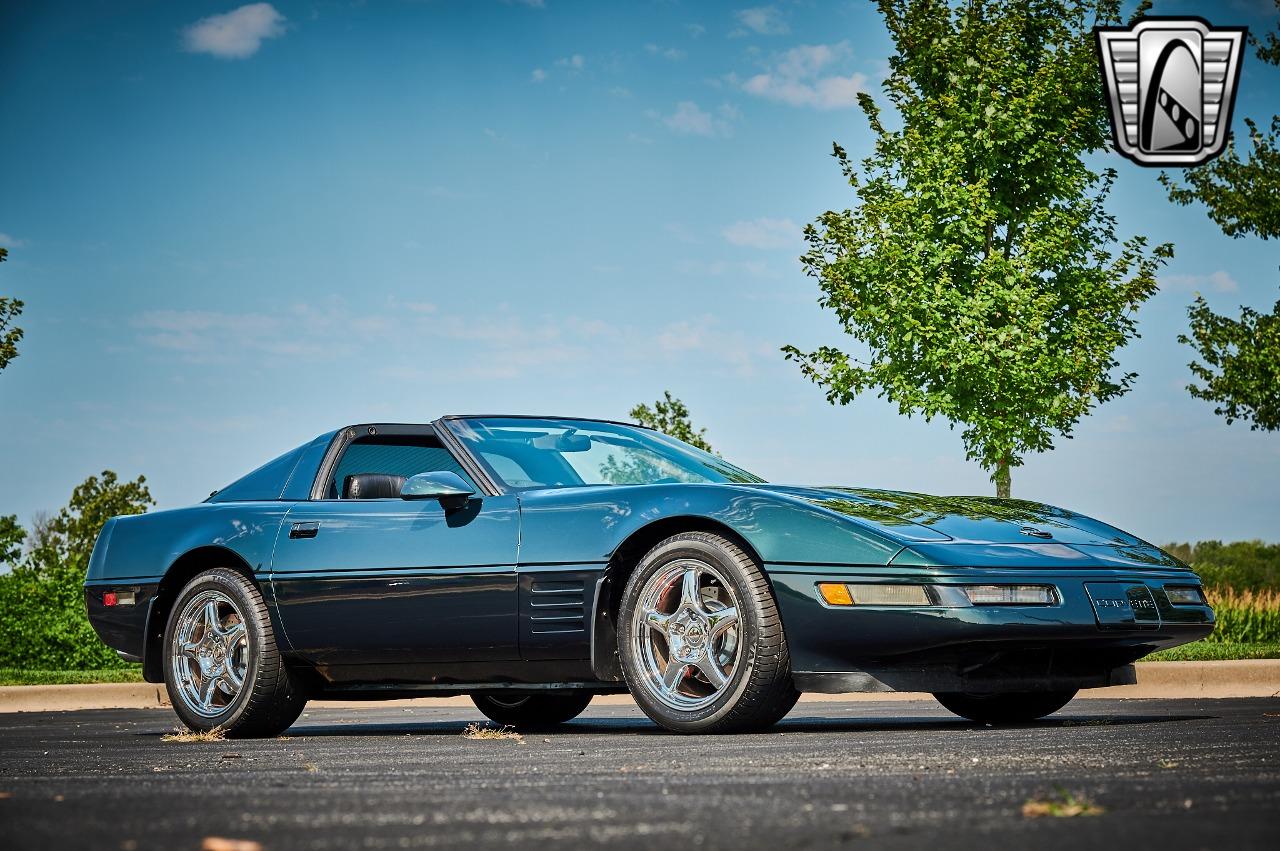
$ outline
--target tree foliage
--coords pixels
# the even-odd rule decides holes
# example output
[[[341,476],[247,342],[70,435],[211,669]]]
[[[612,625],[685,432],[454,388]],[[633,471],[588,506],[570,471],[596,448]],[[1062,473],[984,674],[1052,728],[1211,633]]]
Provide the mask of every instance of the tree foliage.
[[[1202,384],[1190,383],[1187,388],[1192,397],[1215,403],[1215,414],[1225,417],[1229,425],[1236,420],[1250,421],[1251,429],[1280,430],[1280,300],[1269,314],[1242,307],[1239,319],[1214,313],[1201,295],[1188,308],[1190,334],[1179,335],[1179,342],[1191,345],[1200,358],[1188,364]],[[1179,204],[1203,203],[1211,219],[1228,235],[1237,238],[1252,234],[1265,240],[1280,236],[1280,115],[1272,115],[1269,134],[1262,134],[1253,120],[1245,119],[1252,145],[1247,159],[1240,159],[1233,138],[1222,156],[1202,166],[1186,170],[1186,185],[1177,184],[1167,173],[1160,178],[1172,201]],[[1280,66],[1280,37],[1274,32],[1254,42],[1259,59]]]
[[[119,482],[114,471],[106,470],[100,476],[91,476],[75,487],[68,504],[44,524],[44,532],[29,555],[28,564],[33,569],[44,572],[68,569],[78,574],[82,579],[99,532],[110,517],[143,513],[154,503],[144,476],[128,482]]]
[[[673,397],[670,391],[664,391],[664,399],[657,400],[651,409],[646,403],[634,406],[629,413],[630,417],[639,424],[662,432],[708,452],[714,452],[705,435],[705,428],[699,429],[694,427],[687,406],[679,399]]]
[[[74,489],[68,505],[47,521],[29,552],[8,574],[0,575],[0,610],[6,613],[0,620],[0,667],[70,670],[118,667],[123,664],[115,653],[98,639],[86,617],[82,585],[93,546],[104,523],[112,516],[141,513],[154,503],[143,477],[127,482],[119,482],[115,473],[106,470],[99,476],[92,476]],[[7,523],[14,518],[0,518],[0,541],[15,538]]]
[[[1251,36],[1251,40],[1256,47],[1258,57],[1263,61],[1273,65],[1280,65],[1280,32],[1271,32],[1261,39],[1257,39]],[[1280,0],[1274,0],[1277,10],[1280,11]]]
[[[657,400],[651,409],[646,403],[638,404],[630,410],[629,415],[638,424],[661,432],[708,452],[714,452],[705,435],[705,429],[695,429],[687,406],[668,391],[664,391],[663,399]],[[618,485],[645,483],[666,479],[677,481],[688,481],[688,474],[653,453],[621,450],[609,455],[601,466],[600,473],[605,480]]]
[[[1194,568],[1207,585],[1239,591],[1280,591],[1280,544],[1269,544],[1259,540],[1224,543],[1215,540],[1193,543],[1177,543],[1166,545],[1164,549]]]
[[[24,306],[23,302],[15,298],[5,297],[0,297],[0,370],[2,370],[18,355],[17,346],[23,335],[23,330],[15,326],[10,327],[21,313]],[[0,247],[0,262],[4,262],[7,258],[7,250]]]
[[[1189,307],[1190,335],[1178,335],[1179,342],[1192,345],[1205,363],[1193,361],[1189,367],[1202,384],[1190,384],[1187,389],[1194,398],[1216,403],[1215,414],[1225,417],[1228,425],[1237,420],[1250,421],[1252,430],[1280,430],[1280,300],[1270,313],[1262,313],[1244,306],[1239,320],[1214,313],[1201,295]]]
[[[1146,239],[1134,236],[1117,245],[1115,219],[1104,208],[1115,174],[1090,170],[1082,156],[1105,148],[1109,134],[1091,27],[1118,20],[1117,0],[979,0],[955,5],[941,0],[878,0],[895,47],[884,89],[902,124],[886,118],[870,95],[859,96],[874,137],[874,152],[857,167],[838,143],[833,153],[860,203],[855,209],[825,213],[806,229],[805,269],[821,284],[820,304],[834,311],[843,330],[861,345],[853,355],[829,345],[807,352],[790,345],[783,350],[833,403],[845,404],[873,388],[907,416],[941,417],[961,426],[967,456],[993,475],[998,496],[1009,496],[1009,472],[1027,453],[1046,451],[1094,406],[1127,392],[1136,375],[1118,372],[1115,351],[1137,335],[1134,311],[1156,291],[1155,271],[1173,252],[1167,244],[1148,250]]]
[[[15,515],[0,516],[0,565],[16,565],[22,553],[22,546],[26,536],[25,531],[18,522]]]
[[[1263,134],[1252,119],[1244,119],[1249,131],[1250,149],[1247,159],[1241,159],[1233,137],[1224,152],[1217,158],[1202,166],[1186,170],[1187,185],[1179,185],[1166,173],[1160,174],[1160,181],[1167,188],[1170,199],[1180,205],[1203,203],[1210,217],[1226,235],[1237,238],[1251,234],[1266,239],[1280,236],[1280,116],[1272,116],[1269,133]]]

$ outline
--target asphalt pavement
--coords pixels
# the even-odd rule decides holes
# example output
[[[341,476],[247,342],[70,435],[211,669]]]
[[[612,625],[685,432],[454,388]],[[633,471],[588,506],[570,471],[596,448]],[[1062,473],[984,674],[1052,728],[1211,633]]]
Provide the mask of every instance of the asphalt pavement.
[[[1280,699],[1078,701],[1044,722],[1008,729],[987,728],[956,719],[931,702],[801,703],[783,723],[767,733],[723,737],[666,735],[630,706],[593,706],[580,719],[553,732],[527,733],[522,741],[463,738],[462,731],[482,716],[465,708],[367,708],[311,710],[279,740],[194,742],[164,741],[176,721],[166,710],[100,710],[0,715],[0,845],[6,848],[200,849],[208,836],[253,841],[268,849],[528,848],[767,849],[850,847],[1197,849],[1280,848]]]

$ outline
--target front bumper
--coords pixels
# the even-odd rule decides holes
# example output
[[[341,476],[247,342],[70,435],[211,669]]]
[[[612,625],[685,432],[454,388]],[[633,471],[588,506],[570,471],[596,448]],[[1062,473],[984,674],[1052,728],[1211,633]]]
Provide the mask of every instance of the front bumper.
[[[797,687],[804,691],[1019,691],[1080,689],[1132,683],[1132,663],[1151,652],[1203,638],[1213,630],[1214,614],[1208,605],[1171,605],[1164,591],[1165,585],[1200,586],[1199,579],[1187,571],[1173,569],[1067,570],[864,567],[769,565],[769,573],[780,607]],[[1053,585],[1059,601],[1053,605],[830,606],[816,591],[819,582],[924,584],[955,592],[960,585]],[[1151,602],[1134,617],[1116,617],[1116,599],[1125,600],[1125,589],[1146,588]],[[965,598],[954,592],[932,595],[947,602]]]

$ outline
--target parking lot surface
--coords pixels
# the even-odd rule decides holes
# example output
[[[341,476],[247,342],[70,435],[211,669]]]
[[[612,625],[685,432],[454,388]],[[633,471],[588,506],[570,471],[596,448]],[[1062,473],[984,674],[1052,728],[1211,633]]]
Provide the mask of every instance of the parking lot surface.
[[[570,725],[513,739],[468,739],[461,733],[481,715],[463,708],[313,709],[279,740],[196,742],[166,741],[176,722],[167,710],[110,710],[0,715],[0,835],[6,848],[199,849],[209,836],[250,841],[269,849],[584,847],[687,849],[888,848],[1280,848],[1280,699],[1078,701],[1044,722],[1010,729],[982,727],[956,718],[931,701],[838,703],[802,702],[784,722],[767,733],[721,737],[664,734],[631,706],[594,706]]]

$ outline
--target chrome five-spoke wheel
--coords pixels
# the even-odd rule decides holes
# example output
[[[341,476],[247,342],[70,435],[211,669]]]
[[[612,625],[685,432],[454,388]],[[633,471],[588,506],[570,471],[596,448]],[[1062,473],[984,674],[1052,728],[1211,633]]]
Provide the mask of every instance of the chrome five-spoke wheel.
[[[242,612],[228,595],[216,590],[205,590],[192,597],[181,610],[173,635],[171,653],[178,695],[188,709],[201,716],[212,718],[221,714],[234,702],[244,687],[249,661],[248,636]]]
[[[689,711],[701,709],[715,702],[729,683],[738,664],[741,650],[738,602],[730,584],[717,568],[696,559],[678,559],[665,565],[646,582],[639,596],[639,608],[630,638],[634,658],[639,660],[644,682],[655,698],[672,709]]]
[[[308,698],[302,682],[292,674],[277,643],[264,597],[251,576],[231,568],[215,567],[194,575],[178,593],[167,613],[162,655],[164,681],[173,710],[187,727],[199,731],[218,729],[230,737],[278,735],[298,717]]]

